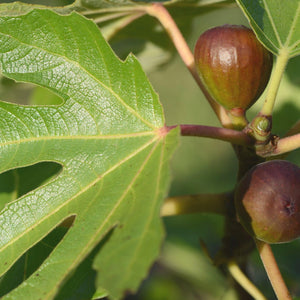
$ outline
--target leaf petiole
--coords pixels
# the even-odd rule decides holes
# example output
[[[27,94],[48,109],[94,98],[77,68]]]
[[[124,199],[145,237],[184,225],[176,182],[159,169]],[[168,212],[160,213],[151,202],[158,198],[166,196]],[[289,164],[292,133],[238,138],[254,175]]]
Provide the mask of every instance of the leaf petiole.
[[[276,61],[275,66],[272,73],[267,91],[266,99],[260,112],[260,115],[265,116],[271,116],[272,114],[275,101],[281,80],[286,66],[289,59],[289,53],[288,49],[284,48],[282,48],[279,52],[279,54]]]
[[[248,135],[245,132],[231,129],[211,126],[197,125],[180,125],[181,135],[183,136],[187,136],[204,137],[216,139],[226,141],[235,144],[239,145],[250,146],[254,144],[254,140]],[[169,126],[168,129],[172,129],[176,127],[176,126]]]

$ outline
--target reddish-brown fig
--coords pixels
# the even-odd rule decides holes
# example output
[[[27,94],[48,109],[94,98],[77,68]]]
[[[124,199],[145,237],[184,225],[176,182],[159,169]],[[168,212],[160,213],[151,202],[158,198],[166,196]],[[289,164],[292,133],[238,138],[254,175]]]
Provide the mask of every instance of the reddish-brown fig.
[[[196,44],[194,52],[195,63],[201,79],[209,92],[216,101],[227,109],[240,108],[245,110],[251,106],[259,97],[264,90],[268,82],[271,73],[272,65],[272,55],[257,39],[252,30],[244,26],[238,25],[225,25],[210,29],[203,33],[199,38]]]
[[[290,241],[300,237],[300,168],[292,163],[281,160],[275,160],[262,163],[257,165],[248,171],[238,184],[235,195],[235,205],[239,221],[250,234],[260,240],[270,243],[281,243]]]

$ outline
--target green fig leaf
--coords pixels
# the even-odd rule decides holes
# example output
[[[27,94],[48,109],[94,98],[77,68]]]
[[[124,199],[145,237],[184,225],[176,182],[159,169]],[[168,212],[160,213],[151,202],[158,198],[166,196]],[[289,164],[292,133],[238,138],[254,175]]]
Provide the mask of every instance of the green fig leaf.
[[[102,246],[94,256],[93,267],[98,273],[95,285],[96,290],[107,290],[113,300],[119,298],[126,291],[134,291],[146,275],[150,266],[158,254],[163,236],[163,230],[160,218],[160,206],[168,188],[169,176],[169,160],[177,144],[178,130],[166,131],[162,105],[135,57],[131,55],[123,62],[117,58],[94,23],[76,13],[65,16],[44,9],[34,10],[25,15],[0,17],[0,69],[3,75],[17,81],[28,82],[47,88],[59,96],[63,103],[59,105],[29,106],[0,102],[0,178],[12,170],[18,172],[24,167],[50,163],[56,166],[55,170],[44,173],[51,177],[36,187],[31,184],[31,190],[23,190],[21,197],[16,197],[17,186],[12,173],[5,179],[13,185],[7,192],[0,193],[7,203],[0,213],[0,274],[4,276],[24,253],[48,235],[63,221],[71,217],[76,218],[69,230],[41,265],[23,282],[1,299],[53,299],[61,286],[81,262],[102,242]]]
[[[299,0],[291,0],[287,1],[275,0],[236,0],[249,20],[251,25],[261,42],[271,51],[277,56],[282,48],[288,51],[290,57],[292,57],[300,54],[300,4]]]
[[[50,9],[60,14],[67,14],[76,11],[94,20],[101,29],[102,34],[121,58],[127,57],[128,53],[134,53],[142,64],[143,68],[146,72],[150,72],[171,61],[175,54],[175,50],[165,32],[157,32],[157,21],[154,17],[142,16],[141,11],[141,7],[149,4],[154,1],[124,0],[76,0],[72,4],[64,6],[52,6]],[[194,18],[208,11],[218,8],[216,4],[221,3],[224,5],[232,3],[234,0],[172,0],[170,1],[160,1],[167,7],[186,38],[191,35]],[[44,9],[50,6],[15,2],[13,3],[4,3],[0,4],[0,15],[7,16],[17,16],[27,13],[36,8]]]

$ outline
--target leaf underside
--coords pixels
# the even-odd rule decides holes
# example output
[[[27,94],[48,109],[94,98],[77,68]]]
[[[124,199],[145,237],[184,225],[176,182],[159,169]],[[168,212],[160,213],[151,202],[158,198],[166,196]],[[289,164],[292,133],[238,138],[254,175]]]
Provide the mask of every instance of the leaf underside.
[[[299,0],[291,0],[287,1],[275,0],[237,0],[237,2],[241,7],[261,42],[271,51],[277,56],[281,49],[288,51],[290,57],[292,57],[300,54],[300,4]]]
[[[168,165],[172,153],[176,146],[178,131],[165,132],[163,111],[157,96],[136,59],[130,55],[124,63],[116,57],[101,35],[95,24],[75,13],[63,17],[47,10],[34,10],[26,15],[0,18],[0,66],[2,74],[17,81],[29,82],[48,88],[63,99],[63,104],[55,106],[23,106],[0,101],[0,173],[41,162],[54,162],[62,166],[60,173],[49,181],[6,205],[0,215],[0,274],[5,274],[20,256],[44,237],[66,218],[76,216],[73,225],[44,262],[28,279],[2,299],[52,299],[68,276],[107,234],[112,233],[95,256],[93,268],[98,271],[96,288],[105,288],[113,299],[120,298],[124,291],[135,290],[158,253],[163,234],[159,213],[161,203],[168,187],[169,175]]]

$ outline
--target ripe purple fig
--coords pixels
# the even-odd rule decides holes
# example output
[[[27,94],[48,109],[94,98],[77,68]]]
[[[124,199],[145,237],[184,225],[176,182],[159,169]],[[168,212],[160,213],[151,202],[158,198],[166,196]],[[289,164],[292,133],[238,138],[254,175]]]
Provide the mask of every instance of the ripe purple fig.
[[[238,25],[225,25],[210,29],[203,33],[199,38],[196,44],[194,52],[195,63],[200,77],[202,81],[213,98],[220,104],[227,109],[240,108],[244,110],[248,108],[257,100],[264,90],[268,82],[272,68],[272,55],[257,39],[252,30],[244,26]]]
[[[236,190],[235,197],[235,205],[239,221],[250,234],[260,240],[270,243],[281,243],[290,241],[300,237],[300,168],[292,163],[282,160],[273,160],[256,165],[246,173],[239,183]]]

